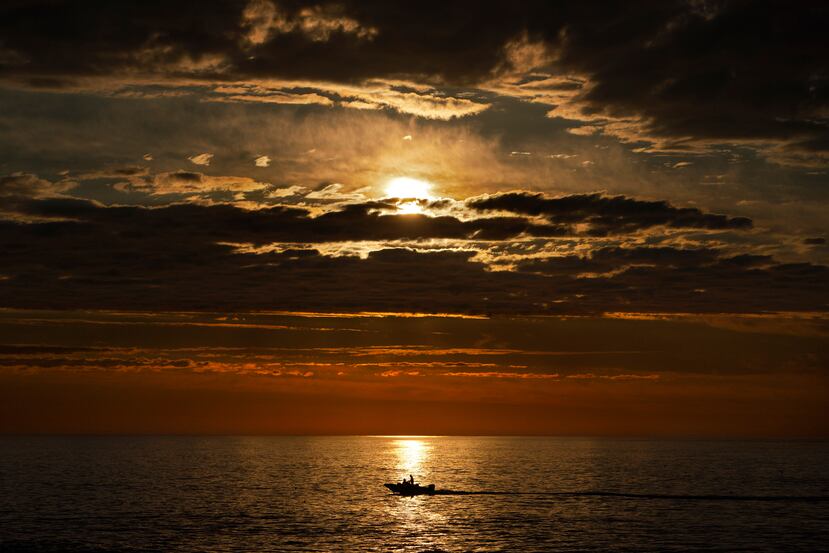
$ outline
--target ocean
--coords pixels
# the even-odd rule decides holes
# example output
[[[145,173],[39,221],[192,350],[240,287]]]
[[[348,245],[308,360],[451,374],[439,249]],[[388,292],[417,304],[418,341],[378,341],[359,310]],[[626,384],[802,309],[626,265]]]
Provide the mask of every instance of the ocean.
[[[725,441],[517,437],[50,437],[0,437],[0,551],[183,551],[396,551],[401,552],[522,551],[829,551],[829,443],[817,441]],[[411,475],[420,482],[458,491],[500,493],[406,497],[393,496],[382,485]]]

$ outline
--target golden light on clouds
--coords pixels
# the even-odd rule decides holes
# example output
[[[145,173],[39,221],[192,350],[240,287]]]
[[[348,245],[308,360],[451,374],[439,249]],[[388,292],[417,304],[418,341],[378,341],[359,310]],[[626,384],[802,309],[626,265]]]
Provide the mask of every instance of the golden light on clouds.
[[[770,10],[762,3],[728,2],[727,9],[675,1],[658,10],[585,10],[536,1],[457,17],[385,2],[224,1],[219,9],[157,9],[149,3],[81,2],[0,2],[0,153],[0,433],[45,433],[410,434],[400,447],[401,466],[415,467],[437,442],[414,434],[515,434],[829,437],[829,163],[829,96],[822,57],[802,54],[824,44],[829,11],[817,8]],[[706,47],[732,35],[742,46],[733,57]],[[100,27],[129,29],[96,41]],[[52,48],[55,28],[72,37]],[[775,32],[747,33],[745,20]],[[595,29],[622,29],[594,41]]]

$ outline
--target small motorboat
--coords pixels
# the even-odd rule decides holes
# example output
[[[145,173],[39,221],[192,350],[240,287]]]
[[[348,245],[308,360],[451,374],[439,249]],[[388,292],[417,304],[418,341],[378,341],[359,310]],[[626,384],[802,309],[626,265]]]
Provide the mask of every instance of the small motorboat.
[[[401,483],[387,483],[383,485],[390,490],[394,494],[404,496],[427,495],[435,495],[436,493],[435,485],[431,484],[427,486],[423,486],[418,483],[414,483],[409,481],[404,481]]]

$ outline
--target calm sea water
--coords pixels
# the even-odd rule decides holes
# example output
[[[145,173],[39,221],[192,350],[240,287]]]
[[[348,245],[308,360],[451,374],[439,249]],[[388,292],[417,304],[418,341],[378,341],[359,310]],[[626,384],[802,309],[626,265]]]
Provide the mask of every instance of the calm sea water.
[[[806,496],[829,496],[829,444],[822,442],[729,442],[476,437],[37,437],[0,439],[0,551],[641,551],[645,550],[792,551],[829,551],[829,502],[804,500]],[[455,490],[521,492],[516,494],[445,496],[403,498],[390,495],[382,484],[411,474],[419,481]],[[603,491],[646,495],[641,497],[550,494],[553,492]],[[770,501],[767,496],[784,496],[790,499]],[[686,496],[716,495],[717,500]]]

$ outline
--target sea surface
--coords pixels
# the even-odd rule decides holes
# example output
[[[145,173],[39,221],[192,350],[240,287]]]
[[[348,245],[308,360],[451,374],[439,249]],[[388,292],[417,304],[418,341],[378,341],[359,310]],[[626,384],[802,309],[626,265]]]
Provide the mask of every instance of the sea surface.
[[[0,551],[432,551],[829,551],[829,443],[809,441],[678,441],[511,437],[0,437]],[[407,497],[392,496],[382,485],[412,475],[420,482],[454,490],[508,493]]]

